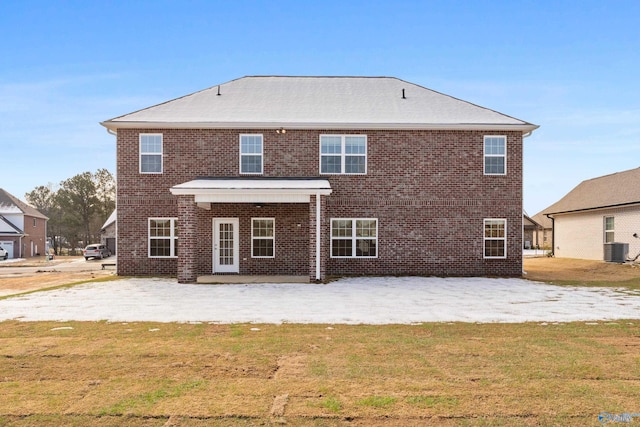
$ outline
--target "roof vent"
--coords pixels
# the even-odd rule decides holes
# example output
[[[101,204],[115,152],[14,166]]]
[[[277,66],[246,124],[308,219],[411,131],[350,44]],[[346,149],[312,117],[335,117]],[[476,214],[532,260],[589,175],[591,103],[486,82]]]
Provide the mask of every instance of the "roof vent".
[[[220,85],[218,85],[217,90],[217,96],[220,96],[221,95],[220,90]]]
[[[402,92],[402,99],[406,99],[405,93],[405,89],[403,87]]]

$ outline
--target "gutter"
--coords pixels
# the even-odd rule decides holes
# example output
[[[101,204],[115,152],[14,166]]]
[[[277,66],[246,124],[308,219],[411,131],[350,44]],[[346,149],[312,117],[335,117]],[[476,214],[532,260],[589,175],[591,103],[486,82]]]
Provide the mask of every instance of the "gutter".
[[[601,206],[585,208],[571,210],[555,212],[551,212],[544,215],[550,218],[549,215],[553,215],[566,214],[591,211],[607,209],[623,207],[631,206],[640,204],[640,201],[633,201],[624,203],[616,204]]]
[[[182,122],[106,121],[99,123],[108,129],[109,133],[115,134],[118,129],[228,129],[294,129],[298,130],[319,129],[330,129],[343,130],[360,129],[383,130],[452,130],[505,131],[517,131],[526,132],[527,137],[540,126],[527,123],[518,124],[492,123],[392,123],[348,122],[284,122],[278,121],[266,122]]]

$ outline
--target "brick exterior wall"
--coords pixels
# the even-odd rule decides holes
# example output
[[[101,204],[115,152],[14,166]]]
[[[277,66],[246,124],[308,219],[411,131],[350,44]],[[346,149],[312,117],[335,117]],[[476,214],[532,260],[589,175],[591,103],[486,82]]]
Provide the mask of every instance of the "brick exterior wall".
[[[522,132],[481,131],[355,130],[351,131],[321,130],[291,130],[278,134],[274,130],[144,129],[119,129],[117,138],[118,220],[118,273],[122,275],[176,275],[178,259],[154,259],[148,257],[148,217],[179,217],[179,210],[185,209],[169,191],[170,187],[202,176],[239,177],[239,134],[263,134],[265,177],[319,177],[319,135],[324,134],[367,134],[367,175],[322,175],[330,180],[333,194],[322,197],[322,275],[403,274],[469,276],[477,275],[520,276],[522,271]],[[311,258],[315,250],[315,199],[308,204],[274,204],[258,208],[250,204],[212,204],[211,211],[196,207],[197,235],[194,239],[197,275],[212,274],[212,219],[218,217],[240,219],[240,274],[278,274],[313,275],[316,266]],[[378,257],[374,259],[332,259],[329,252],[330,218],[378,218]],[[274,217],[276,229],[276,256],[272,259],[253,259],[250,253],[251,221],[252,217]],[[163,133],[163,174],[139,174],[138,133]],[[507,176],[484,176],[483,171],[483,135],[507,135]],[[483,259],[483,222],[485,218],[507,218],[507,259]],[[179,242],[179,251],[187,250],[186,242]]]
[[[640,253],[640,238],[633,237],[634,232],[640,236],[640,206],[616,208],[570,214],[556,215],[554,223],[555,231],[554,253],[556,257],[600,260],[604,260],[604,217],[614,217],[614,242],[629,243],[629,256],[633,258]]]

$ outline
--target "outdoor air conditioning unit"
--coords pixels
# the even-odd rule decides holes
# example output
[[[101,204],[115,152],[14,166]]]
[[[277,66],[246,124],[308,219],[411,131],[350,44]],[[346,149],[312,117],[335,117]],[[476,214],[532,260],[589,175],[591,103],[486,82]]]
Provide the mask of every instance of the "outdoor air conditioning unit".
[[[624,263],[628,257],[629,247],[628,243],[618,243],[615,242],[611,243],[604,243],[604,261],[609,262]]]

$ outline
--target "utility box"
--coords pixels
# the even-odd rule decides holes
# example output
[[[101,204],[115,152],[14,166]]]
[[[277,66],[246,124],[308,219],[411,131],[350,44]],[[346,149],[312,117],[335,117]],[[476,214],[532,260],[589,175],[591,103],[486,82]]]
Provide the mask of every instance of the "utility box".
[[[604,243],[604,261],[609,262],[623,263],[627,260],[629,249],[629,243],[624,243],[613,242],[611,243]]]

